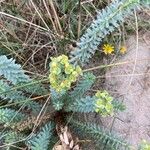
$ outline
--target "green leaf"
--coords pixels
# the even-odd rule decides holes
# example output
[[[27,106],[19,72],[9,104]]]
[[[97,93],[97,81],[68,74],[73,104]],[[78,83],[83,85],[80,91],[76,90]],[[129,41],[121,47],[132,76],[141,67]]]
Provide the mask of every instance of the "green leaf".
[[[54,108],[56,109],[54,110],[61,110],[64,105],[64,101],[66,94],[66,92],[64,91],[59,92],[61,93],[56,92],[53,88],[50,88],[51,96],[52,103]]]
[[[95,99],[88,96],[85,98],[83,98],[76,100],[68,105],[69,106],[66,106],[65,110],[68,111],[78,112],[85,113],[93,112],[96,110],[94,109],[95,103]]]
[[[9,126],[9,124],[14,123],[16,123],[24,119],[25,119],[25,115],[12,109],[5,108],[1,108],[0,111],[0,123],[4,124]]]
[[[0,57],[0,76],[2,76],[3,75],[6,79],[10,81],[14,84],[18,83],[19,82],[25,82],[30,80],[28,76],[24,74],[24,72],[21,67],[21,65],[15,63],[15,60],[11,59],[13,58],[9,59],[4,55],[3,55],[1,56]]]
[[[11,150],[12,146],[11,148],[12,144],[18,146],[16,145],[20,142],[17,142],[21,140],[24,138],[24,135],[15,131],[9,130],[10,131],[5,131],[1,133],[0,134],[0,141],[2,141],[2,144],[6,146],[4,147],[8,149],[6,150]],[[17,144],[14,144],[15,143]]]
[[[118,100],[113,100],[113,102],[112,103],[115,111],[121,111],[121,112],[125,110],[126,108],[126,107],[123,102],[122,102]]]
[[[97,15],[97,19],[93,21],[89,28],[86,31],[82,36],[77,44],[77,48],[73,51],[71,53],[71,62],[75,64],[80,63],[83,65],[85,65],[85,63],[89,62],[89,60],[95,52],[98,46],[102,41],[105,36],[111,33],[118,27],[119,27],[120,23],[125,21],[125,19],[123,19],[131,14],[133,9],[138,7],[139,1],[140,0],[115,0],[113,1],[104,9],[100,11]]]
[[[78,127],[81,131],[85,133],[85,135],[88,135],[93,139],[91,140],[95,139],[95,142],[98,143],[98,142],[107,146],[108,145],[109,147],[114,149],[117,150],[121,148],[128,149],[130,149],[130,145],[126,142],[122,140],[120,139],[122,138],[117,137],[110,132],[105,129],[104,128],[92,123],[83,123],[72,119],[71,121],[70,119],[71,126],[76,127],[74,128]]]
[[[23,91],[27,91],[25,92],[37,95],[45,95],[49,93],[49,91],[39,82],[38,84],[38,80],[32,79],[34,80],[31,80],[27,82],[18,82],[20,83],[15,86],[21,86],[21,90]]]
[[[29,109],[33,110],[34,112],[38,112],[41,108],[41,107],[38,103],[34,101],[30,98],[27,98],[26,95],[25,97],[21,91],[18,91],[14,89],[15,90],[10,90],[14,87],[7,84],[9,83],[2,81],[4,80],[0,80],[0,97],[5,101],[11,103],[15,103],[12,105],[24,106],[21,108],[26,107]]]
[[[96,77],[91,73],[85,73],[83,76],[83,77],[79,82],[72,92],[71,91],[70,96],[73,100],[74,102],[74,99],[79,99],[84,96],[85,92],[87,92],[91,87],[95,81]]]
[[[41,131],[37,134],[36,134],[27,141],[27,144],[31,150],[48,150],[48,146],[50,141],[50,139],[52,135],[52,131],[54,128],[54,124],[51,122],[47,123],[44,127],[42,127]]]

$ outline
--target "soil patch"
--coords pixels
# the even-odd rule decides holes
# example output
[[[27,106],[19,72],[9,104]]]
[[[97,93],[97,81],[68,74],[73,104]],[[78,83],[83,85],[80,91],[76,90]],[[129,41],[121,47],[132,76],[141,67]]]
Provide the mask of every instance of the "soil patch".
[[[150,110],[150,33],[146,33],[141,35],[139,35],[138,44],[135,36],[131,36],[127,42],[127,53],[116,61],[116,63],[121,62],[128,62],[114,67],[106,71],[106,79],[105,86],[107,90],[111,92],[114,97],[118,99],[123,101],[126,106],[126,110],[116,115],[115,119],[113,118],[108,118],[102,119],[103,125],[117,132],[130,143],[136,147],[140,143],[143,138],[150,142],[150,114],[149,116]]]

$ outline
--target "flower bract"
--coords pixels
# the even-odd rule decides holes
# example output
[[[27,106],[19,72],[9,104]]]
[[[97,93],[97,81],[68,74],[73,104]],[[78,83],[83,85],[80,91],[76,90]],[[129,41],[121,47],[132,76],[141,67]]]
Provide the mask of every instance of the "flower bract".
[[[82,75],[82,68],[81,70],[80,66],[73,66],[73,65],[69,63],[69,60],[67,56],[63,55],[61,55],[61,56],[53,58],[51,58],[52,62],[51,60],[50,67],[50,72],[49,77],[50,83],[52,87],[53,88],[58,92],[60,92],[64,90],[65,91],[69,89],[70,89],[71,85],[71,83],[75,82],[79,76],[80,75]]]
[[[104,117],[109,115],[113,115],[113,109],[114,111],[113,106],[112,102],[113,100],[113,99],[109,94],[107,91],[101,91],[103,92],[99,91],[95,94],[96,101],[95,104],[95,112],[100,113],[103,117],[104,115]]]

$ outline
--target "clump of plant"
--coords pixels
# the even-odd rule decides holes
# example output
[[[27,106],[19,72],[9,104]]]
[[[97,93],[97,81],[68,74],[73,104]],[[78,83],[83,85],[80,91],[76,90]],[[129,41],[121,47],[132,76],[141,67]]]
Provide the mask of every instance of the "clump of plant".
[[[2,54],[0,57],[0,74],[1,78],[0,83],[0,97],[2,101],[0,112],[0,123],[2,126],[0,140],[4,149],[19,148],[27,148],[33,150],[44,150],[53,149],[55,144],[58,140],[58,137],[61,141],[60,148],[67,147],[71,149],[75,148],[75,147],[79,149],[79,145],[73,140],[73,138],[68,131],[62,129],[62,126],[68,125],[72,129],[79,130],[79,139],[81,134],[82,135],[88,136],[99,145],[98,149],[104,148],[107,150],[117,150],[121,148],[127,149],[131,149],[130,145],[125,142],[113,134],[102,126],[88,122],[80,121],[76,116],[76,114],[91,113],[95,113],[101,117],[112,116],[118,111],[122,111],[124,109],[124,105],[120,102],[116,100],[110,95],[108,91],[97,91],[94,93],[89,93],[89,92],[96,80],[95,75],[90,72],[84,72],[84,64],[89,61],[89,60],[95,52],[97,47],[105,36],[113,31],[124,21],[124,17],[128,16],[137,6],[140,2],[137,0],[121,0],[119,1],[114,1],[104,9],[98,13],[97,18],[82,36],[79,41],[75,50],[71,52],[70,59],[65,55],[59,55],[61,56],[51,58],[49,77],[41,80],[33,80],[24,72],[20,65],[16,64],[14,59],[10,59]],[[47,98],[44,104],[36,100],[44,96],[41,96],[46,94]],[[43,82],[49,85],[49,89],[44,86]],[[109,54],[113,50],[109,48]],[[57,138],[56,130],[59,135]],[[42,124],[42,128],[38,126]]]
[[[92,96],[86,96],[86,92],[91,88],[97,78],[91,73],[82,73],[81,69],[78,65],[76,67],[69,63],[67,56],[63,55],[52,59],[50,66],[50,77],[49,77],[51,89],[50,95],[53,106],[56,111],[58,111],[58,114],[67,114],[61,118],[63,124],[68,122],[69,124],[72,122],[74,127],[75,124],[84,131],[85,129],[85,132],[90,130],[91,134],[95,134],[96,138],[101,138],[101,142],[104,143],[108,140],[113,144],[112,148],[121,145],[126,145],[123,141],[118,138],[111,135],[108,131],[93,124],[88,124],[85,128],[86,123],[81,123],[75,119],[68,121],[69,117],[72,112],[83,113],[95,112],[104,117],[105,116],[113,115],[116,110],[122,110],[117,106],[122,106],[123,104],[116,101],[111,97],[107,91],[98,91]],[[30,110],[31,114],[37,114],[42,108],[39,103],[36,102],[31,99],[25,97],[23,91],[20,90],[20,88],[12,92],[13,87],[8,84],[5,79],[1,79],[1,98],[3,98],[3,101],[9,102],[8,104],[14,102],[16,106],[13,108],[4,108],[6,107],[0,109],[0,121],[4,128],[4,132],[2,129],[1,139],[4,143],[7,148],[17,145],[23,142],[23,143],[31,149],[48,149],[49,143],[54,144],[51,140],[57,135],[54,134],[55,126],[58,126],[58,122],[48,121],[47,123],[46,119],[53,118],[57,117],[57,113],[50,114],[48,109],[42,119],[45,124],[41,129],[39,133],[33,130],[29,135],[24,132],[34,128],[37,123],[38,125],[40,119],[36,121],[36,117],[28,117],[28,114],[23,112],[26,108]],[[1,67],[1,73],[4,77],[15,85],[19,84],[19,80],[25,84],[21,87],[23,88],[26,85],[32,85],[31,90],[35,86],[33,81],[26,75],[20,67],[20,65],[16,64],[13,60],[8,58],[4,56],[0,56],[5,62],[5,69],[2,60],[0,65],[3,66],[3,70]],[[9,78],[8,73],[12,74],[11,73],[11,69],[12,67],[16,69],[13,69],[14,74],[18,74],[20,75]],[[61,84],[64,80],[68,80],[71,84],[68,86],[61,86]],[[55,75],[57,79],[55,82],[58,82],[57,86],[55,84],[53,85],[52,75]],[[21,111],[16,111],[14,108],[25,105],[24,106]],[[47,92],[45,88],[41,86],[37,86],[38,90],[42,90]],[[9,67],[10,68],[6,75],[4,71],[2,71]],[[71,68],[64,68],[66,63]],[[75,83],[73,89],[72,87],[71,82]],[[77,74],[74,76],[74,72]],[[36,92],[35,95],[39,95]],[[57,90],[58,87],[59,85],[59,90]],[[26,87],[24,90],[27,91]],[[9,142],[9,146],[7,145]]]

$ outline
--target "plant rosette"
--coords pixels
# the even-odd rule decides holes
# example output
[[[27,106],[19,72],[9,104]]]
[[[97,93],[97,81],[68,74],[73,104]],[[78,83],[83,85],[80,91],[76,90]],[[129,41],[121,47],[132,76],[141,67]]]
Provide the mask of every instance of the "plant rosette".
[[[111,115],[115,114],[114,113],[114,110],[112,102],[113,101],[113,97],[111,97],[107,91],[104,91],[100,92],[102,91],[97,91],[97,93],[95,95],[96,100],[95,105],[95,112],[99,113],[100,114],[104,117]]]
[[[58,92],[65,91],[71,88],[71,84],[76,81],[79,76],[82,75],[82,68],[81,70],[80,66],[73,66],[73,65],[69,63],[69,60],[67,56],[63,55],[60,55],[62,56],[51,58],[51,60],[52,60],[50,64],[50,71],[49,78],[52,89],[53,88]]]

